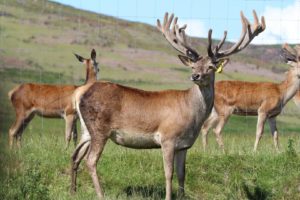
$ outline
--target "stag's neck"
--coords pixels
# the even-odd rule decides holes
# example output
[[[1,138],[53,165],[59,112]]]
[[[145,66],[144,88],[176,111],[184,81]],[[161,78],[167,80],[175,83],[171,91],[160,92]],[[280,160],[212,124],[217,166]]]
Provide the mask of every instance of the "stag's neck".
[[[196,83],[192,89],[194,90],[193,92],[198,94],[198,102],[200,98],[200,109],[205,112],[205,119],[209,115],[213,107],[214,101],[214,84],[215,76],[213,73],[210,78],[210,82],[208,85],[204,86],[196,85]]]
[[[93,69],[91,69],[88,67],[87,66],[86,73],[86,77],[85,84],[87,84],[97,81],[97,76]]]
[[[286,79],[281,83],[279,85],[282,96],[283,104],[284,106],[291,98],[295,97],[294,96],[297,92],[299,90],[300,80],[297,75],[292,71],[294,70],[289,70]]]

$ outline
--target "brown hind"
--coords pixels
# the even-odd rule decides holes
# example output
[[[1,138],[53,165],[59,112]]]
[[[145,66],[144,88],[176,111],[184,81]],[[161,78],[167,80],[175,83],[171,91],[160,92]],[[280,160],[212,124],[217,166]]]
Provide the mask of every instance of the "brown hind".
[[[72,104],[72,95],[75,89],[80,86],[70,85],[53,85],[43,84],[25,83],[17,86],[8,93],[9,98],[15,110],[16,118],[9,130],[9,145],[12,149],[15,140],[17,140],[17,144],[20,148],[21,135],[26,127],[36,114],[46,118],[64,118],[66,123],[65,128],[65,132],[66,148],[68,145],[73,134],[73,139],[75,144],[77,140],[77,135],[76,122],[77,116]],[[76,54],[75,55],[77,59],[85,64],[86,68],[86,77],[85,84],[94,82],[97,80],[98,64],[96,61],[96,51],[93,49],[91,53],[91,59],[86,59]]]
[[[256,132],[256,138],[254,146],[254,151],[256,151],[260,140],[262,136],[265,122],[268,121],[273,137],[275,147],[278,152],[278,132],[276,124],[276,118],[281,112],[286,103],[293,97],[296,103],[297,97],[294,96],[299,89],[300,79],[300,48],[293,49],[286,44],[282,47],[282,56],[287,63],[291,65],[291,67],[287,73],[286,78],[283,82],[279,83],[265,82],[226,81],[220,81],[215,84],[215,89],[216,91],[214,103],[214,108],[210,116],[203,125],[202,129],[203,145],[205,150],[207,143],[207,135],[210,128],[215,128],[214,130],[217,142],[224,152],[224,145],[221,133],[231,114],[240,115],[247,115],[258,116]]]

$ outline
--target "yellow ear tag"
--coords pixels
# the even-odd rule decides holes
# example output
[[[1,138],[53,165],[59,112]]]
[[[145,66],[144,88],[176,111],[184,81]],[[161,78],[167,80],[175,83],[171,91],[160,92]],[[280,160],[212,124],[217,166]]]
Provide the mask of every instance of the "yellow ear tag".
[[[224,65],[224,61],[223,61],[218,64],[216,72],[218,73],[222,73]]]

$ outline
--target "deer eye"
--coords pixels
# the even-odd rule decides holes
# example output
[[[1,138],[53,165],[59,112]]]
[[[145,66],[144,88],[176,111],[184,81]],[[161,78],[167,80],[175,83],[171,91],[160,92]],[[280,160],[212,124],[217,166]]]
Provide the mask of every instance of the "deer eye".
[[[211,65],[208,67],[208,70],[213,69],[215,69],[215,66]]]

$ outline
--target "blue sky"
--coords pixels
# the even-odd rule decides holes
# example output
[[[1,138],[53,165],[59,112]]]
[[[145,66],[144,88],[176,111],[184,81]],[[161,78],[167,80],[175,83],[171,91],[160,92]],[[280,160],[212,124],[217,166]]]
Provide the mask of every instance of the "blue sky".
[[[162,19],[166,11],[175,13],[179,18],[179,23],[188,25],[186,32],[190,35],[201,37],[206,37],[209,28],[213,28],[213,37],[217,39],[221,38],[224,30],[228,30],[228,40],[234,41],[239,37],[241,28],[239,13],[242,9],[248,19],[252,20],[252,9],[256,10],[259,16],[264,15],[266,19],[267,28],[265,32],[255,39],[254,43],[272,44],[276,43],[279,44],[284,42],[293,43],[300,43],[300,0],[209,0],[121,0],[53,0],[55,1],[78,8],[108,15],[132,21],[144,22],[148,24],[155,25],[157,18]]]

